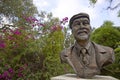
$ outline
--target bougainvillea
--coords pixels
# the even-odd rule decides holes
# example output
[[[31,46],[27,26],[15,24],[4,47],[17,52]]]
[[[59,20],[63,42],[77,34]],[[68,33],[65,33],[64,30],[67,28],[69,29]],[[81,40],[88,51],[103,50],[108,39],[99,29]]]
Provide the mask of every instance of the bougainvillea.
[[[48,76],[51,74],[51,75],[55,75],[57,73],[50,74],[52,73],[50,72],[54,69],[48,70],[48,73],[45,71],[45,67],[41,67],[44,66],[46,66],[46,70],[47,69],[50,69],[52,65],[52,63],[51,65],[47,67],[49,61],[50,63],[52,59],[48,59],[53,57],[54,56],[48,56],[48,55],[52,55],[54,53],[55,55],[54,57],[57,57],[56,59],[51,62],[55,62],[58,61],[58,55],[59,51],[62,49],[63,45],[63,33],[64,25],[68,22],[68,18],[66,17],[64,18],[60,21],[56,23],[52,22],[53,25],[48,25],[52,23],[51,22],[47,22],[36,19],[38,18],[32,17],[23,16],[23,18],[28,22],[25,24],[28,24],[27,29],[26,26],[18,26],[20,27],[13,25],[3,25],[3,28],[0,28],[0,67],[0,79],[9,80],[13,80],[20,79],[24,80],[30,78],[32,79],[33,78],[37,80],[50,78]],[[57,53],[55,53],[54,52],[52,48],[53,47],[56,51],[57,49]],[[9,65],[9,68],[8,66],[6,67],[5,65]],[[47,44],[49,44],[49,46],[45,45]],[[38,38],[36,37],[37,35],[38,37]],[[49,52],[49,53],[46,52],[50,51]],[[53,65],[56,64],[56,63],[53,64]],[[44,49],[47,48],[46,50]],[[42,45],[43,43],[44,45]],[[33,74],[34,72],[34,76]],[[43,75],[44,74],[46,75]],[[48,74],[49,73],[49,75]]]

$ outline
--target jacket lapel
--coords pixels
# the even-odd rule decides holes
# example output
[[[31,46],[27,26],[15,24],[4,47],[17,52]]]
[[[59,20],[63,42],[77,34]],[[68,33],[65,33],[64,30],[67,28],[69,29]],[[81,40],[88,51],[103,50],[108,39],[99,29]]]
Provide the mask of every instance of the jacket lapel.
[[[96,52],[96,59],[99,66],[101,68],[103,64],[107,61],[107,57],[105,57],[109,55],[107,54],[108,52],[101,46],[95,43],[94,43],[96,51],[95,54]]]
[[[69,62],[72,67],[76,73],[79,73],[83,70],[80,70],[84,67],[81,65],[81,63],[76,53],[75,54],[75,49],[74,47],[72,51],[72,48],[71,51],[69,55],[68,56]]]

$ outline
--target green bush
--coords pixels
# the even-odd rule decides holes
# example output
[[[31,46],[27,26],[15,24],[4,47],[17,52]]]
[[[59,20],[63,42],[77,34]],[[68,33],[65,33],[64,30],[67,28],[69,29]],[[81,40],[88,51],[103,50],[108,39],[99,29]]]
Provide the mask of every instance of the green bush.
[[[8,28],[2,29],[1,28],[0,33],[3,35],[0,35],[1,38],[0,43],[0,79],[4,79],[21,80],[34,80],[32,79],[39,80],[49,80],[50,78],[50,77],[66,73],[67,72],[71,72],[71,68],[67,65],[63,64],[61,64],[59,56],[61,51],[65,45],[64,43],[65,35],[63,29],[60,24],[58,25],[54,24],[54,26],[49,26],[49,22],[48,25],[44,25],[40,23],[38,27],[39,27],[39,30],[33,30],[34,26],[31,26],[27,28],[27,26],[25,27],[20,27],[13,29]],[[34,21],[30,24],[32,25],[33,23],[35,26]],[[39,31],[43,32],[39,35]],[[38,21],[37,20],[32,18],[32,20],[34,20]],[[38,36],[39,36],[39,38],[35,37]],[[29,20],[31,18],[30,16]],[[6,66],[7,64],[7,68]]]
[[[113,27],[111,22],[107,21],[105,22],[107,23],[102,24],[104,25],[94,31],[92,34],[91,39],[97,43],[103,45],[108,46],[113,48],[115,53],[115,62],[112,64],[105,67],[104,68],[102,71],[102,75],[110,75],[119,79],[120,79],[120,41],[119,43],[120,39],[120,33],[118,29],[116,28],[118,27]]]

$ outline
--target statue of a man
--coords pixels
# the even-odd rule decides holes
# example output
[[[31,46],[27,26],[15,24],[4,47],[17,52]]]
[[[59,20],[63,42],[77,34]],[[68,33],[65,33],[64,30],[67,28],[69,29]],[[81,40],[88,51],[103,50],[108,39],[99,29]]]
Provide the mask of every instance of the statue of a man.
[[[82,78],[91,78],[95,75],[101,74],[100,73],[102,68],[107,65],[113,63],[114,59],[114,53],[112,48],[100,45],[97,44],[91,41],[90,40],[91,31],[92,31],[90,24],[90,19],[88,14],[84,13],[80,13],[75,15],[70,19],[69,24],[69,25],[72,31],[72,33],[76,41],[74,45],[66,49],[61,52],[60,57],[61,61],[69,64],[73,69],[77,75],[78,76]]]

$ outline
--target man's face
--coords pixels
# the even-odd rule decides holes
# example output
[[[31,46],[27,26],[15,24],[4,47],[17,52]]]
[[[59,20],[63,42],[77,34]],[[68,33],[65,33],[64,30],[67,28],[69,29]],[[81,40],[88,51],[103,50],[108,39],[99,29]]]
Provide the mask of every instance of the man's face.
[[[85,18],[79,18],[74,20],[72,26],[71,25],[72,29],[72,32],[76,40],[85,40],[89,39],[91,31],[91,28],[90,23],[88,19],[89,18],[83,17]]]

